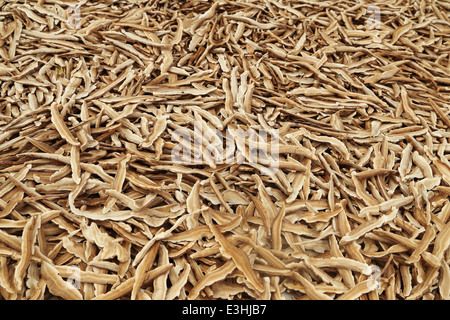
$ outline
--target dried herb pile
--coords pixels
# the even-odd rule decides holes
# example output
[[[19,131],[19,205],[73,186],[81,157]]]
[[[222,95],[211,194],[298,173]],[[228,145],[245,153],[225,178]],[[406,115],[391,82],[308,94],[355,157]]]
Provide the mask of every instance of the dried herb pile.
[[[430,0],[389,2],[256,0],[234,1],[0,1],[0,296],[4,299],[314,299],[450,299],[450,114],[450,7],[448,2]],[[276,144],[279,154],[275,161],[252,161],[251,154],[262,145],[236,139],[235,162],[219,163],[207,155],[219,146],[208,138],[232,130],[276,133],[276,139],[266,141],[266,146]],[[182,145],[199,159],[197,163],[175,162],[172,156],[183,137],[194,137],[199,124],[206,135],[200,142]]]

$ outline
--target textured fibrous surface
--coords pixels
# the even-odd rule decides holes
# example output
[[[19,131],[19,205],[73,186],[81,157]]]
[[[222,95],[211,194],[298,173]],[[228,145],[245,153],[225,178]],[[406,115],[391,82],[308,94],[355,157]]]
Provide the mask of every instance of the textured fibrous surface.
[[[202,1],[8,1],[0,0],[0,296],[4,299],[254,299],[450,299],[450,140],[450,31],[449,4],[444,1],[292,1],[288,0]]]

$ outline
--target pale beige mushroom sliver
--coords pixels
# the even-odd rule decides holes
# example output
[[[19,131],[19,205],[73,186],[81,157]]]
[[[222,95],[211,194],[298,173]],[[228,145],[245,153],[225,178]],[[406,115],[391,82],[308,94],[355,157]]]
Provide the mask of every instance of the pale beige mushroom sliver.
[[[114,300],[119,298],[127,294],[132,291],[133,285],[135,281],[135,277],[131,277],[120,284],[110,291],[101,295],[95,297],[93,300]],[[157,267],[145,273],[143,284],[144,284],[149,282],[160,275],[163,274],[173,267],[173,264]]]
[[[341,244],[347,243],[351,241],[355,241],[366,233],[371,231],[374,229],[378,228],[387,223],[395,219],[398,213],[398,209],[394,206],[391,210],[391,212],[380,216],[378,219],[373,219],[372,221],[368,221],[361,224],[357,227],[346,234],[341,238]]]
[[[191,269],[190,265],[186,263],[184,269],[179,276],[176,283],[172,283],[172,285],[167,291],[165,299],[168,300],[173,300],[180,295],[180,293],[183,288],[188,281],[188,278],[190,274],[191,270]]]
[[[295,279],[300,283],[303,285],[306,294],[310,299],[315,300],[331,300],[333,299],[329,296],[323,293],[318,290],[315,285],[303,277],[303,276],[296,272],[293,273]]]
[[[131,294],[131,299],[136,299],[137,294],[142,285],[143,284],[146,272],[151,268],[155,259],[160,245],[160,241],[156,241],[153,245],[148,251],[136,269],[135,278]]]
[[[410,256],[405,262],[408,263],[413,263],[417,262],[420,258],[420,256],[427,248],[431,242],[435,239],[436,233],[435,228],[431,226],[426,229],[426,230],[420,242],[420,243]]]
[[[82,300],[83,298],[81,293],[76,289],[74,285],[69,282],[63,280],[63,278],[59,274],[58,270],[53,266],[47,262],[43,261],[41,265],[41,269],[42,275],[46,282],[46,284],[49,289],[54,295],[59,296],[67,300]]]
[[[207,286],[211,285],[214,283],[223,279],[236,268],[236,264],[233,260],[229,260],[221,266],[214,270],[210,272],[197,282],[194,286],[189,293],[189,299],[196,299],[200,293],[201,290]]]
[[[233,260],[237,268],[242,271],[247,278],[250,283],[255,287],[255,289],[261,292],[264,290],[263,283],[262,285],[261,280],[251,266],[251,264],[246,254],[240,249],[236,247],[228,240],[226,238],[213,223],[211,220],[208,224],[217,241],[219,242],[220,246],[221,252]]]
[[[14,273],[14,281],[15,285],[19,290],[23,287],[23,283],[26,272],[29,266],[31,260],[34,243],[36,239],[37,232],[36,227],[39,227],[40,220],[36,216],[32,216],[27,222],[23,229],[21,248],[21,256],[19,262],[16,267]]]
[[[339,296],[336,300],[354,300],[358,298],[362,295],[372,291],[376,289],[377,287],[377,282],[373,279],[368,279],[357,284],[348,291],[345,293]]]
[[[51,110],[51,118],[57,130],[63,139],[64,139],[69,143],[74,146],[79,146],[80,142],[74,137],[61,117],[57,104],[56,105],[55,103],[50,106]]]

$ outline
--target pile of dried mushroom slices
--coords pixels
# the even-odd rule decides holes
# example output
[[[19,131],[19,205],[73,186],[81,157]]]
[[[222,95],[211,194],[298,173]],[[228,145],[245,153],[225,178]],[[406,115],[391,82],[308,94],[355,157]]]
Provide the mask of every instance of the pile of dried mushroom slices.
[[[450,5],[446,1],[254,0],[183,1],[155,0],[120,1],[0,0],[0,298],[5,299],[300,299],[426,299],[450,299],[450,89]],[[208,141],[213,132],[224,134],[237,131],[274,133],[263,144],[233,136],[226,141]],[[199,125],[206,136],[182,145],[189,155],[200,155],[197,162],[175,161],[173,155],[183,137],[195,137]],[[233,161],[219,162],[208,156],[210,150],[228,141],[235,145]],[[270,162],[251,157],[253,150],[271,145],[279,152]]]

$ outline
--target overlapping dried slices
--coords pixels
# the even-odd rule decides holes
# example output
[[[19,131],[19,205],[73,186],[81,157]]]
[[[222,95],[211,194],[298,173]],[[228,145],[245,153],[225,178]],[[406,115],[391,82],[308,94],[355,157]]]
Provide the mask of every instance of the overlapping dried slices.
[[[449,6],[443,2],[409,1],[386,2],[249,0],[243,1],[82,1],[77,8],[65,1],[0,1],[0,299],[364,299],[450,299],[450,104]]]

